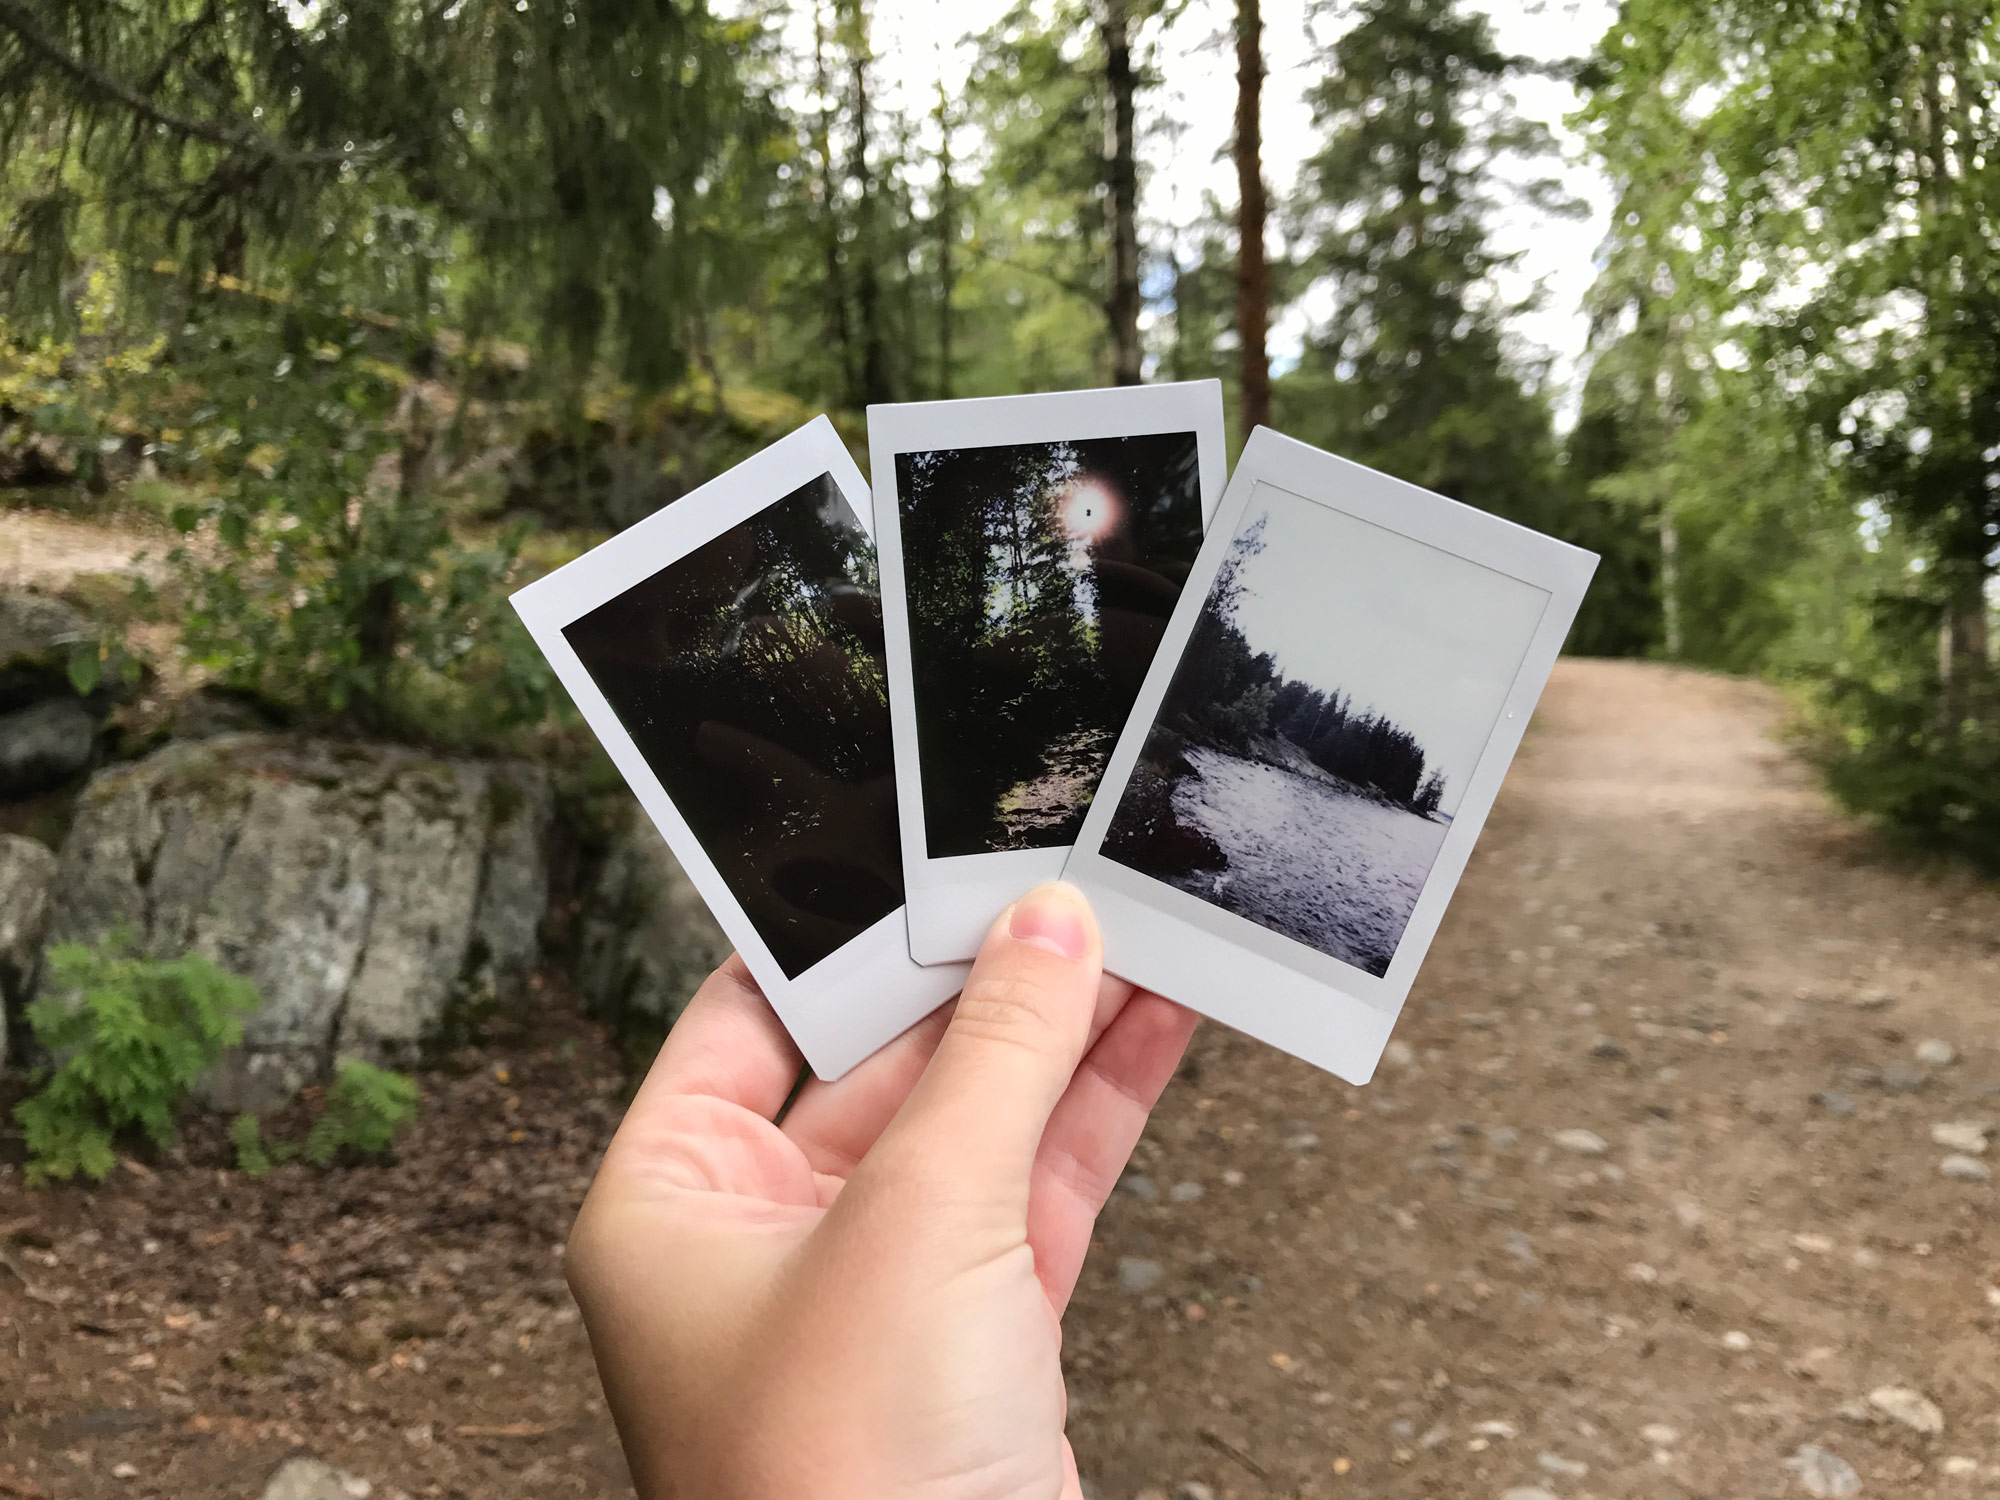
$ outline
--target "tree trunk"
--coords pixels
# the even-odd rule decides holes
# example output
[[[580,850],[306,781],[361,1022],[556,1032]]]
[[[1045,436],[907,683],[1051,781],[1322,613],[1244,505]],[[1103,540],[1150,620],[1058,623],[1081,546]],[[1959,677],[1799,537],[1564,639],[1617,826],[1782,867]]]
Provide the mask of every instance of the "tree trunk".
[[[935,222],[937,241],[939,288],[938,315],[938,342],[939,360],[937,390],[940,398],[951,397],[953,382],[953,316],[952,301],[954,286],[953,250],[957,234],[957,222],[951,146],[951,120],[946,89],[940,78],[936,115],[941,141],[939,161],[939,186]]]
[[[1244,433],[1270,422],[1270,375],[1267,346],[1270,293],[1269,269],[1265,253],[1266,193],[1261,171],[1261,89],[1265,70],[1261,54],[1261,20],[1259,0],[1238,0],[1236,37],[1238,89],[1234,154],[1239,190],[1237,289],[1237,321],[1241,352],[1242,422]]]
[[[837,364],[843,394],[851,398],[856,382],[852,354],[853,340],[849,322],[831,143],[831,93],[825,54],[826,38],[820,0],[814,0],[814,47],[815,89],[819,107],[813,143],[819,171],[819,200],[824,278],[823,311],[826,335]]]
[[[1106,157],[1111,261],[1107,309],[1112,345],[1114,383],[1134,386],[1142,380],[1142,360],[1138,326],[1140,299],[1136,219],[1137,207],[1134,106],[1135,81],[1132,67],[1126,0],[1104,0],[1103,37],[1106,51],[1105,74],[1110,103],[1106,118]]]
[[[1664,648],[1669,660],[1680,660],[1683,650],[1682,622],[1679,592],[1678,536],[1676,527],[1670,516],[1663,513],[1659,521],[1659,536],[1661,552],[1660,588],[1663,616]]]
[[[894,397],[888,363],[879,281],[878,188],[869,159],[870,104],[867,71],[870,58],[863,0],[853,0],[849,18],[854,119],[854,144],[849,173],[857,188],[857,226],[856,309],[860,324],[862,356],[858,405],[890,402]]]

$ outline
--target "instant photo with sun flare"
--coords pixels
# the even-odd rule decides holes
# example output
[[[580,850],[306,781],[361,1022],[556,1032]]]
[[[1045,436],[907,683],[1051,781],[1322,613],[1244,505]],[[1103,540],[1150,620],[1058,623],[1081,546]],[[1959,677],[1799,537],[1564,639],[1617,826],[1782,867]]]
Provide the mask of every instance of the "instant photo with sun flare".
[[[1072,839],[1201,543],[1203,522],[1197,436],[1191,431],[899,453],[895,458],[929,855],[936,857],[1064,846]]]

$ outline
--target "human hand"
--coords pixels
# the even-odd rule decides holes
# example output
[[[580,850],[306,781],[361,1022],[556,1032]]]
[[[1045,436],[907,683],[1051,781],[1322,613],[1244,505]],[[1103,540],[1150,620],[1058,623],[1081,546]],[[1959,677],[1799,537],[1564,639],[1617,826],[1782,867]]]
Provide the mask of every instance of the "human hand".
[[[1043,885],[1009,908],[989,932],[961,998],[834,1083],[809,1080],[778,1124],[801,1058],[737,957],[706,982],[668,1039],[609,1149],[571,1235],[567,1267],[639,1494],[647,1500],[1080,1500],[1076,1465],[1065,1436],[1059,1322],[1086,1253],[1093,1223],[1192,1034],[1192,1013],[1102,974],[1099,934],[1082,896],[1069,886]]]

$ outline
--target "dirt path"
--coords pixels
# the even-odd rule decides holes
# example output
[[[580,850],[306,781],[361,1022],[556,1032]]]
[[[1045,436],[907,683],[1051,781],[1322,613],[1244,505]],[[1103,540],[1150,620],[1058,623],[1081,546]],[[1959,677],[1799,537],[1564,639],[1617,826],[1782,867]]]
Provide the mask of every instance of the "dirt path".
[[[1778,704],[1756,686],[1635,664],[1563,664],[1375,1084],[1356,1091],[1217,1027],[1206,1027],[1105,1218],[1066,1330],[1073,1437],[1092,1496],[1339,1497],[1654,1497],[1807,1495],[1787,1456],[1812,1443],[1854,1467],[1866,1496],[2000,1495],[2000,1188],[1943,1177],[1932,1125],[2000,1115],[2000,891],[1883,866],[1768,737]],[[539,1032],[508,1034],[426,1080],[427,1111],[400,1165],[321,1175],[287,1166],[260,1183],[224,1171],[214,1131],[148,1177],[122,1170],[104,1189],[32,1195],[0,1180],[0,1495],[250,1497],[287,1451],[307,1448],[373,1481],[375,1495],[511,1497],[622,1494],[619,1466],[555,1251],[616,1108],[609,1052],[572,1041],[553,996]],[[1942,1412],[1941,1435],[1840,1413],[1887,1385],[1914,1386]],[[1594,1131],[1602,1155],[1559,1145],[1562,1131]],[[1928,1039],[1952,1043],[1952,1064],[1920,1063]]]

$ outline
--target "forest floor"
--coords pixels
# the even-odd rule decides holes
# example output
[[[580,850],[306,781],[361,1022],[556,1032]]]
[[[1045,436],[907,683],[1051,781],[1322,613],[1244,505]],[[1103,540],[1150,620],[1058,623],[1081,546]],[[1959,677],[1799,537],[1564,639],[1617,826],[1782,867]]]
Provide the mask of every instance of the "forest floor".
[[[1850,1464],[1865,1496],[2000,1495],[2000,1189],[1943,1175],[1933,1128],[2000,1117],[2000,889],[1899,864],[1835,812],[1772,736],[1782,705],[1758,685],[1634,663],[1561,663],[1375,1084],[1358,1090],[1217,1026],[1204,1026],[1105,1216],[1065,1328],[1073,1439],[1096,1500],[1287,1497],[1752,1497],[1808,1494],[1793,1455],[1811,1444],[1821,1485]],[[560,1242],[624,1096],[617,1058],[548,980],[533,1010],[424,1078],[425,1110],[392,1165],[231,1173],[219,1126],[197,1123],[178,1153],[121,1168],[101,1187],[29,1191],[0,1174],[0,1497],[255,1497],[287,1454],[310,1451],[369,1481],[377,1498],[623,1495],[622,1467],[561,1273]]]
[[[1044,754],[1043,768],[1038,775],[1007,790],[997,802],[998,849],[1046,847],[1053,832],[1078,825],[1091,793],[1106,763],[1117,736],[1101,729],[1083,728],[1056,741]]]

